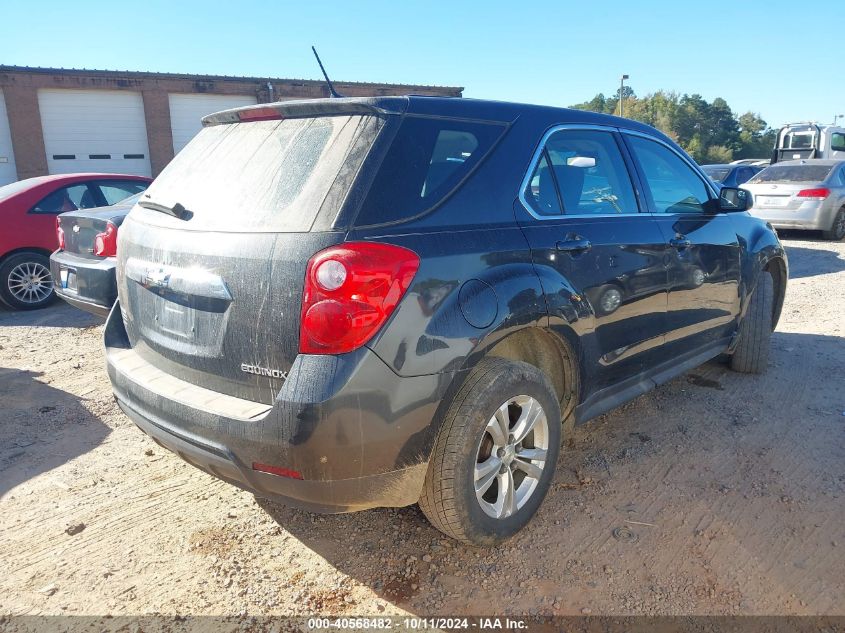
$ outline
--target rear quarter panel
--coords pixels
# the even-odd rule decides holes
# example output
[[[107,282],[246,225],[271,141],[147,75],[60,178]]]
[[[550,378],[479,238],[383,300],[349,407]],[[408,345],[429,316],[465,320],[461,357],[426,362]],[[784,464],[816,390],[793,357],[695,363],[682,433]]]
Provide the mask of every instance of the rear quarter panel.
[[[2,228],[0,232],[0,258],[16,250],[32,249],[51,252],[58,248],[58,244],[55,228],[56,216],[51,214],[33,214],[27,213],[40,199],[64,183],[48,183],[29,190],[0,203],[0,224]]]

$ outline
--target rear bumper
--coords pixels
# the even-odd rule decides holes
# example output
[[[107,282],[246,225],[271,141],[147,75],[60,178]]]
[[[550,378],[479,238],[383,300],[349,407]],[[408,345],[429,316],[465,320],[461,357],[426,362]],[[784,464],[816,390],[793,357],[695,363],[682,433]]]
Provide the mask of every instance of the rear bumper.
[[[414,504],[420,495],[436,430],[431,422],[449,379],[444,375],[401,378],[366,347],[341,357],[300,355],[289,372],[288,377],[272,405],[253,402],[214,392],[164,373],[147,360],[143,346],[133,350],[127,340],[118,303],[108,318],[105,335],[107,367],[118,405],[146,434],[190,463],[234,485],[288,505],[325,513],[347,512],[382,506],[393,507]],[[252,468],[256,462],[299,472],[301,479],[263,473]]]
[[[94,260],[85,258],[63,251],[55,251],[50,258],[51,272],[54,282],[55,291],[58,296],[78,308],[105,318],[109,313],[117,297],[115,268],[116,264],[115,258],[105,258]],[[63,287],[61,273],[62,268],[75,272],[77,285],[76,290]]]
[[[794,210],[790,209],[759,207],[753,207],[749,211],[751,215],[762,219],[770,223],[774,228],[779,229],[826,230],[830,228],[833,217],[822,201],[811,201],[802,203],[800,207]]]

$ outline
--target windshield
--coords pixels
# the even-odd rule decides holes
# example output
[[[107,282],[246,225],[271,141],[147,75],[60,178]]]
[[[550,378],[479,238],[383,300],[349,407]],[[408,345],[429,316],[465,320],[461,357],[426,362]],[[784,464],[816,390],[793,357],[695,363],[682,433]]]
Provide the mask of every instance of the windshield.
[[[327,116],[320,117],[233,123],[205,127],[173,160],[147,190],[144,200],[170,206],[179,203],[190,213],[190,219],[179,226],[186,229],[270,232],[296,232],[309,230],[324,203],[332,203],[337,210],[344,198],[348,185],[363,159],[365,152],[353,151],[357,139],[363,137],[371,143],[383,123],[375,116]],[[136,208],[150,222],[168,222],[166,214]],[[343,187],[342,195],[329,194]]]
[[[771,166],[765,169],[748,181],[749,184],[763,183],[768,182],[819,182],[825,180],[832,169],[832,165],[816,165],[806,164],[804,165],[777,165]]]
[[[716,182],[723,182],[730,175],[731,168],[727,167],[711,166],[703,166],[702,168],[706,175]]]

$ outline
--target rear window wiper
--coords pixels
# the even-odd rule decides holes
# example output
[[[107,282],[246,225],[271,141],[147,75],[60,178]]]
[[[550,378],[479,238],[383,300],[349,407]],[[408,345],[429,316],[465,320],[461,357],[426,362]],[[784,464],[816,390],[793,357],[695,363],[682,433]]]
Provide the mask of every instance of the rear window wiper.
[[[180,203],[176,202],[170,205],[142,198],[142,199],[138,201],[139,206],[155,211],[167,214],[178,219],[184,220],[190,219],[193,214]]]

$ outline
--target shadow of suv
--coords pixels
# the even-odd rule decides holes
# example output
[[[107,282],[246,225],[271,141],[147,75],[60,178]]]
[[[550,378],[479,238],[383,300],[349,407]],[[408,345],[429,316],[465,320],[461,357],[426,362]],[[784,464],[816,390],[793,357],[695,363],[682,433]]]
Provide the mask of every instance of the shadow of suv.
[[[778,320],[787,279],[786,255],[771,227],[747,214],[745,192],[726,187],[719,193],[692,160],[664,134],[633,121],[580,111],[474,100],[415,97],[384,97],[287,102],[232,110],[205,117],[203,130],[169,165],[131,211],[119,232],[117,296],[105,333],[108,370],[119,405],[147,434],[194,465],[261,496],[324,513],[417,503],[435,526],[454,538],[478,544],[498,543],[524,526],[539,507],[552,478],[562,439],[572,428],[726,351],[737,370],[760,373],[766,366],[769,336]],[[595,290],[619,287],[614,296]]]

